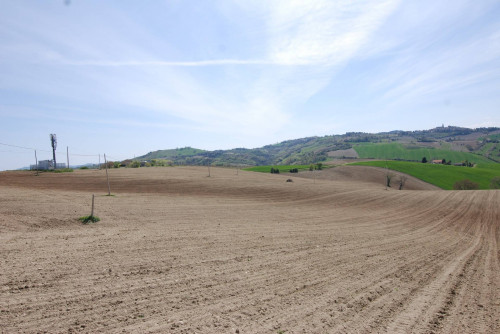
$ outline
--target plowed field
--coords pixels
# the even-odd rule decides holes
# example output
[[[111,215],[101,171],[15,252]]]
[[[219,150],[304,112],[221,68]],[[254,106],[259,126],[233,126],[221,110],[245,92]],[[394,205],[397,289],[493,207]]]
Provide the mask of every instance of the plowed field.
[[[0,172],[0,333],[29,332],[192,333],[500,333],[500,191],[442,191],[417,182],[408,190],[384,189],[383,180],[369,169],[334,169],[292,178],[294,182],[285,182],[289,175],[274,175],[213,168],[209,178],[207,168],[195,167],[110,169],[111,192],[115,195],[108,198],[105,171],[78,171],[60,174],[46,173],[36,176],[29,172]],[[95,213],[102,221],[84,226],[76,218],[90,214],[91,195],[95,193]]]

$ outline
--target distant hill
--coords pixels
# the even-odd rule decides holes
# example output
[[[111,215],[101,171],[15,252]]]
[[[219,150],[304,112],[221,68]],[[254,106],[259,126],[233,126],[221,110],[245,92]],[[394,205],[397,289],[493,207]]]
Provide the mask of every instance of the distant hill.
[[[206,165],[233,166],[278,165],[307,164],[339,158],[366,158],[420,161],[424,155],[428,160],[435,159],[444,159],[456,162],[467,160],[475,162],[500,162],[500,128],[494,127],[473,129],[451,126],[446,127],[442,126],[430,130],[408,131],[397,130],[388,132],[374,133],[352,132],[341,135],[332,135],[320,137],[309,137],[285,141],[275,144],[253,149],[238,148],[227,150],[206,151],[189,147],[155,151],[136,158],[136,160],[167,159],[178,165]]]

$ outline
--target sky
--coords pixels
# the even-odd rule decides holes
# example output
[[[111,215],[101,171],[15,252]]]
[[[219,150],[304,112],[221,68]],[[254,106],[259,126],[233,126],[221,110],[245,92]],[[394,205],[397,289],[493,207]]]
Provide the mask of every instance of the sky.
[[[0,0],[0,170],[20,168],[34,163],[36,148],[38,160],[51,159],[50,133],[58,135],[57,160],[65,163],[68,150],[71,165],[97,161],[105,152],[109,160],[121,160],[145,154],[151,151],[189,146],[209,150],[243,147],[253,148],[297,138],[341,134],[351,131],[373,132],[429,129],[443,124],[474,128],[500,125],[500,2],[485,0],[380,0],[376,1],[328,0],[185,0],[143,1],[121,0]]]

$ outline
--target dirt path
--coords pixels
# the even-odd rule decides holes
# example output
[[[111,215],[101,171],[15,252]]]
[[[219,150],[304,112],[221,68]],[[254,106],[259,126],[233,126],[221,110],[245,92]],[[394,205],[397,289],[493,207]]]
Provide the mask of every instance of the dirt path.
[[[205,168],[186,167],[182,168],[151,168],[110,170],[113,197],[101,196],[107,193],[103,172],[92,171],[34,176],[28,173],[0,173],[0,333],[22,332],[259,333],[447,333],[500,333],[500,278],[498,245],[500,238],[500,191],[387,191],[377,183],[338,177],[330,180],[295,178],[291,184],[284,181],[289,177],[213,168],[209,178]],[[96,213],[103,221],[90,225],[81,225],[75,218],[88,214],[92,192],[96,195]]]

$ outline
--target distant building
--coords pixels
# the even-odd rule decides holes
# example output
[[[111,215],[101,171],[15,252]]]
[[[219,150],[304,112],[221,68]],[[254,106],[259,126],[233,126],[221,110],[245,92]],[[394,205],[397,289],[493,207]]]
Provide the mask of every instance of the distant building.
[[[432,162],[430,163],[435,164],[442,164],[442,160],[432,160]]]
[[[42,170],[47,170],[54,169],[54,164],[53,160],[40,160],[42,161],[38,161],[38,166],[36,165],[30,165],[30,169],[33,170],[37,170],[35,169]],[[55,169],[59,169],[66,168],[66,164],[64,163],[57,163]]]

